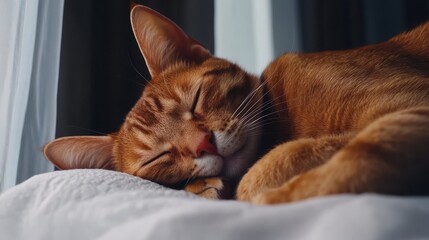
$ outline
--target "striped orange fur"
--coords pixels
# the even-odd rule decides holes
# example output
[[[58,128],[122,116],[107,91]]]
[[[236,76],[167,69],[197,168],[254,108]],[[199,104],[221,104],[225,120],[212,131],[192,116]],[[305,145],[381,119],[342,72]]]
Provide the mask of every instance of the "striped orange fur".
[[[200,44],[186,35],[179,27],[155,11],[142,6],[134,6],[131,12],[131,20],[136,39],[152,76],[141,97],[127,116],[119,131],[108,136],[60,138],[47,144],[44,149],[45,157],[61,168],[105,168],[124,172],[170,186],[181,185],[185,190],[210,198],[218,198],[222,190],[237,184],[236,197],[240,200],[266,204],[282,203],[331,194],[372,192],[403,195],[429,193],[429,149],[427,145],[429,141],[429,23],[382,43],[357,49],[307,54],[285,54],[269,64],[259,80],[226,60],[214,57]]]
[[[149,68],[152,78],[145,88],[141,97],[129,113],[119,131],[108,136],[96,137],[77,136],[57,139],[46,145],[44,149],[45,156],[61,169],[80,168],[98,168],[103,165],[110,169],[124,172],[170,186],[182,185],[181,187],[204,196],[214,196],[198,189],[202,182],[209,182],[214,186],[226,186],[222,180],[210,177],[222,176],[234,185],[257,159],[259,151],[261,111],[263,107],[262,96],[263,89],[258,78],[245,72],[236,65],[225,60],[214,57],[202,45],[190,38],[178,27],[168,19],[148,8],[136,5],[131,12],[131,21],[137,42]],[[212,179],[207,181],[193,180],[206,177]],[[211,188],[210,192],[218,193],[218,189]],[[107,150],[101,154],[99,149]]]

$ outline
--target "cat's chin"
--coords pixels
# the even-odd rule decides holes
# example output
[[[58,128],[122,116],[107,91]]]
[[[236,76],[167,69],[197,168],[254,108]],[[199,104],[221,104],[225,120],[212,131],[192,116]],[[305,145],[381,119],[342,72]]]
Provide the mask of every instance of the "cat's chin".
[[[221,172],[223,168],[224,162],[223,158],[218,155],[204,154],[201,157],[194,159],[196,168],[195,172],[195,176],[201,177],[205,177],[218,176]]]

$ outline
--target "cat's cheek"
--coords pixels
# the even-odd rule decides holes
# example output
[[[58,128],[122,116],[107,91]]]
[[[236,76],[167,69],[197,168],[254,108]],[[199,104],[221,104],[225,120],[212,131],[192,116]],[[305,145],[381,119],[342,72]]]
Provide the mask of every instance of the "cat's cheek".
[[[194,158],[195,169],[193,173],[194,176],[204,177],[209,176],[217,176],[221,173],[223,166],[223,158],[217,155],[212,155],[206,154],[199,158]]]

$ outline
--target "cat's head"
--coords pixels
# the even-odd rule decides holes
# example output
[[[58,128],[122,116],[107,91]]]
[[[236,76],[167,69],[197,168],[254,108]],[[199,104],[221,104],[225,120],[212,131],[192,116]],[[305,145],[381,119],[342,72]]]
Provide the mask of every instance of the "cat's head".
[[[141,97],[127,116],[119,131],[109,136],[87,136],[67,137],[54,140],[46,145],[43,152],[48,159],[61,169],[88,168],[106,168],[124,172],[167,185],[172,185],[194,177],[221,176],[236,179],[243,175],[256,159],[260,138],[260,117],[263,104],[262,86],[257,78],[247,73],[234,64],[212,56],[206,48],[186,35],[177,25],[155,11],[142,6],[135,6],[131,12],[131,20],[134,33],[140,49],[144,57],[152,78],[145,88]]]

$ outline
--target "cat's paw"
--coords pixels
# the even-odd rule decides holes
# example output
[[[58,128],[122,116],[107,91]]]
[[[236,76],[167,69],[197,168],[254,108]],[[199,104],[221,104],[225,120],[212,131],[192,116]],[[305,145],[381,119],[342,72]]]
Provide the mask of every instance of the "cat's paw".
[[[268,205],[286,203],[304,200],[310,198],[324,196],[343,192],[338,188],[338,184],[331,184],[327,181],[325,181],[328,177],[324,174],[319,175],[320,171],[314,170],[307,173],[296,176],[290,180],[279,187],[268,190],[258,194],[251,199],[251,203],[255,204]]]
[[[268,153],[261,159],[255,163],[241,179],[237,188],[236,194],[237,200],[242,201],[251,201],[251,199],[260,193],[265,191],[271,188],[276,187],[282,184],[284,179],[280,179],[280,182],[277,174],[271,174],[271,168],[276,167],[272,164],[278,161],[287,162],[287,158],[285,158],[285,150],[280,153],[281,148],[276,148]],[[281,172],[286,176],[289,174],[285,172]]]
[[[271,176],[267,176],[266,171],[268,172],[267,166],[266,166],[270,156],[268,154],[259,161],[251,168],[249,170],[241,179],[237,188],[236,195],[237,200],[242,201],[251,201],[251,199],[260,193],[268,189],[274,185]]]
[[[238,201],[250,201],[257,193],[257,188],[254,179],[248,177],[248,175],[245,175],[245,176],[241,181],[238,186],[236,196]],[[257,175],[255,178],[258,177]]]
[[[276,204],[287,203],[291,201],[291,200],[288,196],[288,194],[284,191],[280,191],[277,189],[272,189],[274,190],[270,190],[260,193],[253,197],[250,201],[252,204],[263,205],[272,205]]]
[[[262,173],[261,169],[255,168],[249,170],[249,172],[243,177],[238,186],[236,194],[237,200],[242,201],[252,202],[254,198],[262,193],[266,192],[268,190],[274,188],[272,187],[280,184],[275,181],[272,181],[272,178],[267,176],[267,175]]]
[[[224,199],[229,197],[226,197],[230,195],[229,186],[222,178],[217,177],[213,177],[211,178],[200,178],[195,180],[191,182],[186,185],[184,190],[195,194],[201,197],[209,199]]]
[[[259,194],[252,198],[251,201],[252,204],[263,205],[270,205],[274,204],[283,203],[281,200],[281,196],[280,196],[275,192],[271,192],[267,191]]]

